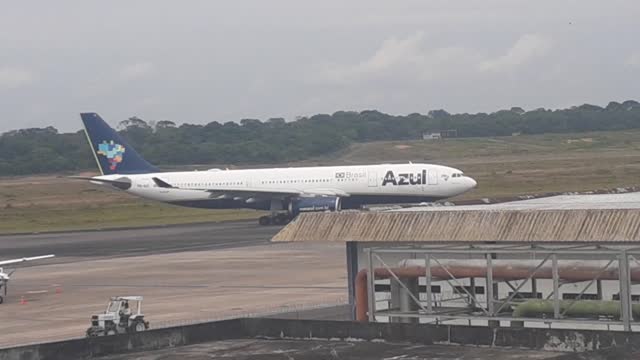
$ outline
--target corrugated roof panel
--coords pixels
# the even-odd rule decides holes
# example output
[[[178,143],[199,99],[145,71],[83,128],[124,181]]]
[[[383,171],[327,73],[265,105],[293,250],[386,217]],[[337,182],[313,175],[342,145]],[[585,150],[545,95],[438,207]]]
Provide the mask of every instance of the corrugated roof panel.
[[[467,211],[455,210],[450,211],[372,212],[312,213],[301,214],[274,237],[273,241],[373,241],[406,242],[463,242],[486,241],[517,242],[569,242],[573,241],[586,242],[640,242],[640,209],[578,209],[574,210],[480,210]]]
[[[394,212],[452,211],[509,210],[577,210],[581,209],[585,210],[594,209],[640,209],[640,192],[634,192],[632,193],[602,194],[594,195],[563,195],[516,201],[492,204],[482,205],[446,206],[421,206],[392,210]]]

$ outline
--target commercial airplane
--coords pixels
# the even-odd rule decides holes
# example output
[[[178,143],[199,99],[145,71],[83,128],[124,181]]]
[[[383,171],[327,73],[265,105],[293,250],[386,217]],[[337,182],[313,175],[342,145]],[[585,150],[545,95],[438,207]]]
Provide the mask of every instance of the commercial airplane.
[[[52,255],[47,255],[32,257],[0,261],[0,288],[3,292],[3,295],[0,295],[0,304],[4,303],[4,299],[7,295],[9,281],[11,277],[15,271],[15,269],[9,272],[5,272],[2,266],[11,265],[31,261],[46,259],[56,256],[51,254]]]
[[[454,168],[428,164],[389,164],[375,165],[228,170],[212,169],[205,171],[162,172],[142,158],[131,146],[96,113],[82,113],[81,117],[87,137],[102,175],[94,177],[73,177],[90,181],[95,184],[108,185],[141,197],[163,202],[190,207],[219,209],[246,208],[270,211],[270,215],[261,217],[258,222],[262,225],[286,223],[301,212],[322,211],[338,211],[342,209],[358,209],[363,205],[376,204],[429,202],[462,194],[476,186],[476,181]]]

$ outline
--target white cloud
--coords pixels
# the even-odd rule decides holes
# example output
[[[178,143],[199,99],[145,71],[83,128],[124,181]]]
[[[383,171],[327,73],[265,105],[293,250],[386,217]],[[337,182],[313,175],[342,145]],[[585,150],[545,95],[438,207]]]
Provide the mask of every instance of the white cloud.
[[[123,80],[134,80],[142,78],[150,75],[155,72],[155,64],[148,62],[140,62],[132,64],[126,66],[120,71],[119,78]]]
[[[432,49],[427,49],[424,33],[418,32],[405,38],[392,38],[385,40],[372,56],[354,65],[325,65],[314,78],[320,82],[339,83],[356,82],[374,78],[389,77],[403,80],[407,78],[421,80],[431,79],[437,76],[445,76],[455,69],[462,71],[469,68],[470,61],[478,60],[479,56],[475,51],[461,47],[447,47]]]
[[[405,39],[392,38],[384,41],[380,47],[371,58],[355,66],[354,71],[362,73],[366,73],[382,71],[398,65],[419,64],[424,61],[424,55],[422,45],[424,36],[423,32],[419,32]]]
[[[35,81],[35,75],[31,72],[25,69],[20,68],[4,67],[0,67],[0,89],[13,89],[28,85]]]
[[[640,51],[639,51],[631,54],[627,59],[626,64],[630,66],[636,67],[640,67]]]
[[[457,46],[434,48],[429,48],[427,40],[423,32],[418,32],[405,38],[392,38],[385,40],[372,56],[354,65],[325,65],[314,76],[315,81],[341,84],[357,82],[387,77],[401,80],[420,81],[451,77],[471,76],[478,72],[496,72],[511,71],[546,54],[552,46],[551,41],[542,36],[535,34],[526,34],[522,36],[508,49],[504,55],[494,58],[488,57],[479,49]]]
[[[505,71],[509,71],[534,59],[545,55],[551,47],[551,41],[537,34],[525,34],[511,47],[505,55],[492,59],[488,59],[480,63],[478,67],[481,71],[498,72]]]

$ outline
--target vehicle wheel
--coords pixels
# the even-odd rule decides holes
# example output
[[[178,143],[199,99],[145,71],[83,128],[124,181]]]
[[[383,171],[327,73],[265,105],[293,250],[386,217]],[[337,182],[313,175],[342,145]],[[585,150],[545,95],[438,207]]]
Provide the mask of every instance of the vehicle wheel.
[[[4,299],[1,295],[0,297],[0,304],[2,304],[4,300]]]
[[[134,325],[134,331],[137,332],[145,331],[146,330],[146,326],[145,326],[144,322],[140,321]]]
[[[271,221],[271,218],[268,216],[263,216],[259,218],[259,224],[263,226],[270,225]]]

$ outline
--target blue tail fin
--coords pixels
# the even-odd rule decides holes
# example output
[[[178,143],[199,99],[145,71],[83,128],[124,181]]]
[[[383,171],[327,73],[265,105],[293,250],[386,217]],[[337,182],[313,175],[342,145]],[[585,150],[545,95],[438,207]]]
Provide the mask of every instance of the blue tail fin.
[[[101,172],[103,175],[118,174],[137,174],[157,172],[160,171],[145,160],[113,129],[96,113],[81,113],[81,117],[87,137]]]

